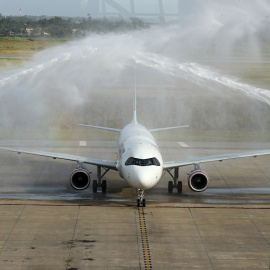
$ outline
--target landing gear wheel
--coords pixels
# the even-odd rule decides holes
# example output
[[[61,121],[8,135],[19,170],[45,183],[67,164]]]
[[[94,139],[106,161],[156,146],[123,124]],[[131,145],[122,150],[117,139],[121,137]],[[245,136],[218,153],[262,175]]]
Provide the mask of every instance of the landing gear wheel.
[[[98,185],[97,180],[93,180],[93,184],[92,189],[93,189],[93,193],[97,193]]]
[[[145,207],[145,199],[143,199],[142,203],[142,207]]]
[[[106,193],[107,188],[107,184],[106,180],[103,180],[101,185],[102,193]]]
[[[137,199],[137,207],[145,207],[146,205],[145,199],[144,198],[141,202],[140,199]]]
[[[178,181],[177,185],[177,189],[178,193],[182,193],[182,181]]]
[[[144,190],[139,189],[138,192],[139,192],[137,202],[137,207],[145,207],[144,191]]]
[[[170,181],[168,183],[168,192],[171,193],[173,192],[173,187],[174,189],[173,183],[174,182]]]

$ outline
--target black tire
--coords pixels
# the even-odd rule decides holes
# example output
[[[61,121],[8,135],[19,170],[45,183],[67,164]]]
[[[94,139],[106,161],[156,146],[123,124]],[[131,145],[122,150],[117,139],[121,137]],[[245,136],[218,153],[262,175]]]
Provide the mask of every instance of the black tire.
[[[93,193],[97,193],[98,185],[97,180],[93,180],[93,184],[92,189],[93,189]]]
[[[106,180],[103,180],[101,185],[102,193],[106,193],[107,189],[107,184]]]
[[[174,189],[173,183],[174,182],[170,181],[168,183],[168,192],[171,193],[173,192],[173,187]]]
[[[182,193],[182,181],[178,181],[177,187],[178,193]]]
[[[143,199],[142,203],[142,207],[145,207],[146,203],[145,204],[145,199]]]

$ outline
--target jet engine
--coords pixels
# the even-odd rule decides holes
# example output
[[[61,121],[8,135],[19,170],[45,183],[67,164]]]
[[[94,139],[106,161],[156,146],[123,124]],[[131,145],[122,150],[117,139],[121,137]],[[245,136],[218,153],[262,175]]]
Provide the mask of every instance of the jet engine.
[[[201,192],[207,189],[209,181],[209,178],[206,172],[199,170],[192,170],[188,175],[188,184],[191,190],[197,192]]]
[[[73,189],[78,190],[83,190],[88,188],[90,184],[91,180],[90,174],[87,170],[81,168],[73,170],[70,176],[70,184]]]

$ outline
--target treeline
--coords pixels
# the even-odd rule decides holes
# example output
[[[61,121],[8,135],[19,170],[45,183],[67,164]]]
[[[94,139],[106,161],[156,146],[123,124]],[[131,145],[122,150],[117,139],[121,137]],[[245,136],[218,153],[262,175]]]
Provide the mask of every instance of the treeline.
[[[31,17],[27,16],[19,17],[5,17],[0,14],[0,37],[11,36],[27,36],[38,37],[50,36],[55,38],[61,38],[75,36],[83,36],[91,32],[105,32],[118,31],[131,30],[143,28],[148,26],[141,20],[137,18],[133,18],[126,20],[122,18],[114,18],[94,19],[89,14],[87,18],[70,18],[54,17],[50,18],[46,17]]]

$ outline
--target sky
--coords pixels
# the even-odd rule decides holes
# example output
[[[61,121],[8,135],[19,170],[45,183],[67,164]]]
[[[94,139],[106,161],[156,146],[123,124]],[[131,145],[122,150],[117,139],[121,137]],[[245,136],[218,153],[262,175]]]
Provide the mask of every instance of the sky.
[[[11,15],[15,16],[20,14],[20,9],[22,9],[22,15],[31,15],[38,16],[42,15],[53,16],[84,16],[86,17],[89,12],[93,16],[98,2],[100,2],[100,10],[102,9],[101,0],[0,0],[0,13],[7,16]],[[146,12],[155,13],[159,12],[159,0],[134,0],[135,11],[139,13]],[[178,10],[178,0],[163,0],[163,6],[165,13],[175,13],[176,10]],[[118,3],[123,7],[130,10],[130,0],[106,0],[109,1],[114,1]],[[186,7],[189,1],[187,0],[181,0],[182,4]],[[107,12],[113,11],[110,5],[106,5]],[[198,0],[194,0],[193,3],[197,1]]]
[[[87,17],[89,13],[93,17],[102,16],[102,11],[104,7],[101,2],[105,1],[106,3],[105,7],[107,14],[114,13],[117,11],[112,6],[112,4],[118,4],[126,10],[131,11],[131,0],[0,0],[0,14],[8,16],[16,16],[20,15],[20,9],[23,15],[41,16],[44,15],[48,16]],[[254,5],[254,1],[256,1],[256,6],[262,6],[270,0],[163,0],[163,9],[165,14],[180,14],[182,17],[195,10],[199,12],[206,6],[210,4],[213,5],[224,5],[222,6],[230,5],[241,8],[247,5]],[[133,0],[135,12],[139,14],[138,17],[150,18],[149,14],[152,14],[154,17],[158,17],[160,12],[159,0]],[[142,14],[148,14],[147,16],[142,16]],[[173,17],[166,16],[168,19]]]
[[[130,4],[132,0],[0,0],[0,11],[1,15],[14,16],[20,15],[20,8],[22,11],[22,15],[28,15],[39,16],[43,15],[50,16],[63,16],[74,17],[78,16],[87,17],[88,13],[93,17],[98,14],[97,9],[102,10],[102,1],[118,3],[127,10],[131,10],[131,6]],[[256,3],[257,6],[261,6],[265,3],[270,2],[270,0],[261,1],[263,0],[163,0],[163,9],[166,14],[174,14],[179,12],[181,16],[189,13],[189,11],[201,7],[210,2],[214,5],[218,4],[238,6],[243,6]],[[159,4],[159,0],[133,0],[134,4],[135,12],[140,14],[143,13],[147,13],[158,14],[160,10]],[[106,4],[106,10],[108,13],[116,11],[110,5]]]

